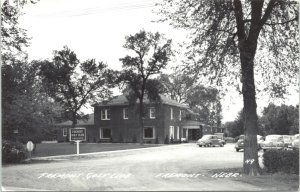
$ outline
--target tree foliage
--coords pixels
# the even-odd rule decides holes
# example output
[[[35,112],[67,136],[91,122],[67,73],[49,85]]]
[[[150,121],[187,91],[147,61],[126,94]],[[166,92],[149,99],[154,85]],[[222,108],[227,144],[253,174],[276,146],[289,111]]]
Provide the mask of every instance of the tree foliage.
[[[187,104],[193,111],[199,114],[202,122],[205,123],[216,126],[221,126],[221,117],[222,119],[221,113],[222,109],[219,96],[219,93],[217,89],[210,87],[206,87],[196,82],[195,79],[187,75],[176,72],[169,75],[165,74],[161,74],[159,78],[158,77],[159,82],[163,85],[163,90],[164,94],[169,95],[173,99],[181,103]]]
[[[2,134],[5,139],[15,139],[13,131],[18,129],[18,137],[26,140],[36,136],[40,136],[42,129],[46,129],[53,124],[56,120],[60,118],[61,109],[59,105],[51,100],[50,100],[37,76],[39,70],[37,65],[34,63],[29,63],[15,62],[10,65],[3,65],[2,68]]]
[[[22,14],[21,10],[24,5],[29,1],[25,0],[4,0],[1,6],[1,56],[2,64],[10,64],[16,60],[26,60],[28,54],[24,50],[25,47],[28,47],[30,39],[27,35],[27,31],[24,29],[19,27],[18,19]],[[30,1],[31,3],[35,3],[35,1]]]
[[[262,116],[259,121],[262,123],[263,132],[265,135],[274,134],[279,134],[284,135],[295,134],[299,132],[298,128],[299,122],[299,106],[295,107],[293,106],[289,106],[285,105],[277,106],[272,103],[271,103],[266,107],[264,108]]]
[[[190,73],[194,73],[202,77],[206,77],[216,84],[235,85],[239,84],[238,78],[242,85],[242,89],[244,108],[245,144],[244,157],[244,173],[251,175],[255,175],[259,174],[258,156],[256,151],[257,143],[258,123],[256,97],[257,85],[263,85],[263,91],[268,92],[273,96],[280,97],[284,96],[287,91],[287,87],[292,84],[296,84],[297,80],[295,77],[299,70],[297,63],[298,59],[298,8],[298,1],[272,0],[248,0],[244,1],[238,0],[214,0],[208,1],[188,0],[184,1],[178,0],[173,1],[165,0],[160,5],[160,13],[163,21],[170,21],[173,26],[187,29],[190,33],[191,37],[190,43],[187,43],[187,58],[189,58],[185,67]],[[256,162],[250,165],[245,163],[247,159],[254,159]],[[269,57],[265,57],[266,52]]]
[[[75,53],[66,46],[61,51],[54,51],[54,56],[52,61],[39,61],[41,69],[40,74],[39,74],[43,82],[47,88],[47,92],[56,102],[60,103],[64,110],[69,114],[67,118],[73,122],[72,126],[77,125],[77,120],[81,118],[82,113],[80,113],[80,109],[88,103],[95,102],[100,99],[104,99],[110,96],[111,92],[109,89],[113,84],[114,75],[112,70],[108,69],[106,64],[102,62],[96,63],[95,59],[90,59],[81,63]]]
[[[161,69],[165,68],[172,54],[171,47],[171,40],[166,40],[162,34],[156,33],[147,32],[143,30],[133,35],[125,36],[126,41],[123,47],[131,51],[130,55],[124,57],[119,60],[123,63],[123,72],[121,75],[120,80],[127,84],[127,92],[129,101],[135,103],[137,99],[139,102],[139,111],[140,133],[140,143],[143,144],[143,120],[142,120],[144,108],[143,103],[146,95],[151,100],[159,100],[160,84],[157,80],[151,79],[151,76],[161,73]]]

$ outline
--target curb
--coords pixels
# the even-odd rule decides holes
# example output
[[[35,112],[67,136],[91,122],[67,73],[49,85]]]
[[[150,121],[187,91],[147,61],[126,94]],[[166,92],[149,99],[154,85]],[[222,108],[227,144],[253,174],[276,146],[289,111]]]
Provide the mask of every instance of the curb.
[[[78,154],[60,155],[54,156],[36,157],[32,158],[32,160],[67,160],[68,158],[77,157],[91,156],[104,157],[109,157],[117,155],[121,155],[128,154],[128,155],[133,154],[138,151],[145,152],[150,152],[160,150],[163,148],[167,148],[172,149],[177,148],[177,145],[166,145],[162,146],[150,147],[145,148],[129,149],[120,150],[110,151],[97,152],[89,153],[84,153],[77,155]],[[191,145],[189,144],[179,144],[182,145]]]

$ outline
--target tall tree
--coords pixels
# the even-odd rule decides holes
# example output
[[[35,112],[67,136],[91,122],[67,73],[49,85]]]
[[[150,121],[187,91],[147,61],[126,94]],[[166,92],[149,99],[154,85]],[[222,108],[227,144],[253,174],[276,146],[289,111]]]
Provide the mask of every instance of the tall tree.
[[[40,61],[41,68],[40,75],[41,79],[48,89],[48,93],[56,102],[60,103],[63,108],[69,115],[68,119],[72,121],[72,127],[75,127],[78,119],[82,118],[82,113],[80,113],[80,109],[88,103],[95,102],[100,99],[104,99],[110,96],[112,92],[108,89],[112,87],[114,78],[113,71],[107,68],[107,65],[102,62],[97,63],[93,58],[84,62],[80,62],[77,58],[76,54],[67,47],[65,46],[61,51],[54,51],[54,57],[52,61]]]
[[[173,72],[175,73],[169,75],[165,74],[161,74],[158,80],[162,84],[163,88],[163,92],[168,95],[173,99],[181,103],[187,104],[192,110],[200,115],[200,119],[205,123],[216,126],[221,126],[221,113],[222,109],[219,96],[219,92],[217,89],[210,87],[206,87],[200,84],[193,78],[188,75],[177,72]]]
[[[298,57],[298,1],[272,0],[213,0],[209,1],[199,0],[185,0],[187,1],[175,0],[173,1],[165,0],[160,5],[160,13],[163,21],[170,21],[173,26],[188,29],[191,35],[191,41],[188,45],[188,54],[187,58],[191,58],[191,62],[194,66],[189,65],[190,71],[209,78],[218,84],[226,82],[238,84],[237,78],[239,77],[242,84],[242,90],[244,109],[245,142],[244,159],[244,174],[255,175],[259,174],[259,170],[257,150],[257,140],[256,136],[258,131],[256,95],[255,76],[260,76],[262,80],[257,79],[257,84],[261,84],[265,83],[264,91],[269,90],[273,96],[283,96],[286,92],[289,85],[298,81],[295,77],[299,70],[297,65]],[[254,159],[255,162],[251,164],[247,163],[249,159]],[[270,57],[264,57],[267,53]]]
[[[15,61],[9,65],[3,65],[2,69],[2,134],[4,139],[15,140],[17,135],[20,140],[26,140],[40,135],[42,129],[47,128],[53,124],[54,120],[60,116],[61,108],[47,96],[37,75],[39,70],[37,65],[34,62],[30,63],[24,63],[20,61],[19,62]],[[18,131],[18,133],[14,135],[14,131]]]
[[[147,96],[150,100],[155,100],[159,99],[158,92],[159,92],[158,87],[159,83],[156,81],[150,78],[152,75],[159,74],[161,69],[165,68],[172,54],[171,47],[171,40],[166,40],[161,34],[148,32],[142,30],[134,35],[130,35],[125,37],[126,41],[124,48],[132,51],[131,55],[127,55],[126,57],[119,59],[123,64],[124,73],[123,73],[122,77],[129,86],[130,90],[129,99],[135,103],[137,99],[139,102],[139,114],[140,136],[140,143],[143,144],[143,117],[145,92]]]
[[[158,80],[162,83],[164,90],[165,94],[169,95],[171,98],[171,99],[175,100],[180,103],[187,103],[187,93],[191,91],[193,88],[195,83],[194,79],[188,76],[188,75],[177,73],[179,72],[175,72],[169,75],[167,74],[161,74],[158,78]]]

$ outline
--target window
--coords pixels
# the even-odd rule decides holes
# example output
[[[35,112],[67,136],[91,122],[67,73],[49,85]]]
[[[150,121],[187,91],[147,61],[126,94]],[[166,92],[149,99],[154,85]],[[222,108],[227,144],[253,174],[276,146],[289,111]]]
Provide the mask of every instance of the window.
[[[156,115],[156,112],[154,107],[150,107],[150,119],[155,119]]]
[[[171,116],[171,120],[173,120],[173,108],[170,108]]]
[[[123,119],[128,119],[128,108],[123,108]]]
[[[101,112],[101,120],[110,120],[111,116],[111,112],[110,109],[102,109]]]
[[[100,139],[110,139],[111,137],[111,129],[109,128],[100,128]]]
[[[155,134],[154,133],[154,128],[152,127],[144,127],[144,139],[153,139]]]
[[[178,125],[177,128],[177,135],[176,139],[179,139],[179,133],[180,129]]]
[[[170,134],[170,139],[172,139],[173,138],[174,140],[174,126],[170,126],[170,132],[169,130]]]
[[[182,111],[180,109],[179,111],[179,121],[181,121],[182,115]]]
[[[63,136],[67,136],[68,130],[67,128],[63,128]]]

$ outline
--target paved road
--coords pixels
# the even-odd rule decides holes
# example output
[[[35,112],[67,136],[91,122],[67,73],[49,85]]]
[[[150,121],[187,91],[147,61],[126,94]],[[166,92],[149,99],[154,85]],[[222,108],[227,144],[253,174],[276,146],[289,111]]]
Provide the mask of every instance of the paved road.
[[[245,183],[239,182],[229,178],[215,178],[211,176],[216,173],[210,170],[229,168],[242,167],[243,152],[235,152],[233,144],[228,144],[223,147],[200,148],[192,144],[176,145],[140,150],[134,152],[115,155],[105,157],[101,156],[95,157],[90,157],[86,156],[79,159],[64,160],[42,163],[4,166],[2,170],[2,185],[9,189],[14,189],[10,187],[33,189],[58,190],[95,190],[99,191],[108,190],[124,190],[128,191],[141,190],[166,190],[170,191],[175,190],[179,191],[188,190],[218,190],[222,191],[227,190],[234,190],[238,191],[247,190],[262,190],[258,187]]]

